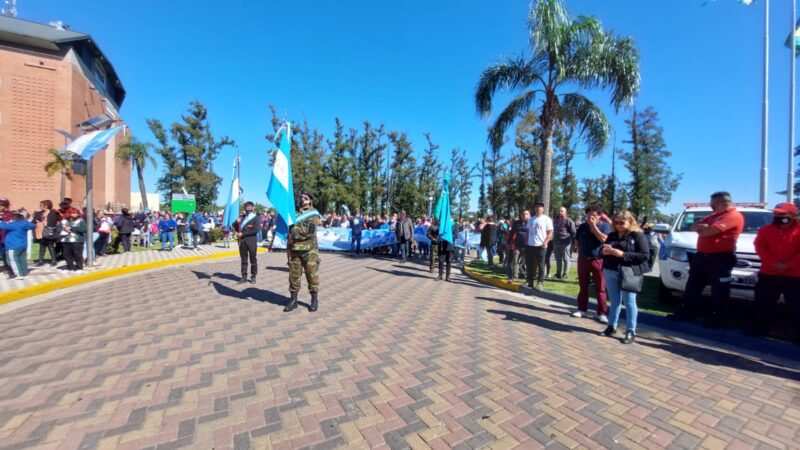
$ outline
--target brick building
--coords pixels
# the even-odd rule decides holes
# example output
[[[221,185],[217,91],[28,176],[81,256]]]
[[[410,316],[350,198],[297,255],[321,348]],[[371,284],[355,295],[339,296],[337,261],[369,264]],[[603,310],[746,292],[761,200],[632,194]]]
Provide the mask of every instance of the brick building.
[[[24,207],[34,211],[42,199],[52,199],[57,205],[61,180],[61,175],[47,176],[43,166],[52,158],[47,150],[64,146],[66,138],[55,130],[61,129],[75,136],[82,134],[79,125],[87,119],[101,115],[118,118],[117,112],[125,99],[125,91],[111,64],[88,34],[75,32],[58,25],[45,25],[8,17],[0,16],[0,195],[10,198],[13,208]],[[123,138],[122,133],[93,159],[94,206],[98,207],[127,205],[130,199],[130,167],[115,157],[116,148]],[[67,180],[66,195],[74,199],[76,204],[81,204],[85,196],[85,178],[74,174],[72,181]]]

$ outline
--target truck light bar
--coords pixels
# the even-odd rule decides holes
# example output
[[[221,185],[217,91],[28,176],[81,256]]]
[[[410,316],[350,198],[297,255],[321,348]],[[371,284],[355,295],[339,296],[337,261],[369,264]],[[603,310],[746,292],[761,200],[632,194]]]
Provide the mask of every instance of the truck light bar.
[[[766,203],[750,202],[734,202],[734,205],[738,207],[751,208],[766,208]],[[706,202],[689,202],[684,204],[684,208],[701,207],[711,207],[710,203]]]

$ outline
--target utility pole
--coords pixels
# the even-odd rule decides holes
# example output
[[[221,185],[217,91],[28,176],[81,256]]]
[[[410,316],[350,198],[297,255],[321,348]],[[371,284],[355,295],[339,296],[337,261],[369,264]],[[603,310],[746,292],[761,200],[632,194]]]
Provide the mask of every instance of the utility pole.
[[[768,167],[768,105],[769,83],[769,0],[764,0],[764,25],[763,76],[762,136],[761,162],[759,202],[763,203],[767,203]]]
[[[611,129],[614,137],[613,141],[612,154],[611,181],[610,193],[611,207],[611,211],[612,217],[615,212],[615,203],[616,183],[615,170],[616,154],[617,150],[616,146],[617,138],[615,129]]]
[[[91,268],[94,264],[95,257],[94,252],[94,221],[93,198],[93,163],[92,158],[86,159],[86,221],[87,237],[86,241],[87,245],[87,267]]]

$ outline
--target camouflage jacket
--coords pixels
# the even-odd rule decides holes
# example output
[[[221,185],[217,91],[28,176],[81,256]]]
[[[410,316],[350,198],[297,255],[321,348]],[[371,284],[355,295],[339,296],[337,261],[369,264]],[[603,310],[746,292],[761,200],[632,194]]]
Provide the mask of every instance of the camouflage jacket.
[[[318,250],[318,244],[316,234],[316,229],[321,223],[319,213],[305,220],[302,220],[289,227],[288,243],[290,251],[300,252]],[[298,216],[311,211],[316,212],[312,208],[298,210]]]

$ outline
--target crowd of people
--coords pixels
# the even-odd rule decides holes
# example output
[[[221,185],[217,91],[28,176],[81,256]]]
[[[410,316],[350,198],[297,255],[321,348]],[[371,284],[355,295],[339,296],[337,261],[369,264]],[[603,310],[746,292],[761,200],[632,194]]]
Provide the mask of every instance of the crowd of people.
[[[171,251],[178,246],[195,249],[214,241],[213,230],[218,229],[225,246],[230,246],[233,232],[222,225],[222,214],[198,212],[189,214],[151,211],[132,213],[124,207],[118,212],[95,210],[92,228],[86,222],[87,215],[85,209],[73,206],[72,198],[64,198],[56,208],[51,200],[41,200],[38,210],[31,212],[23,208],[13,209],[9,199],[0,196],[0,249],[4,270],[10,279],[23,279],[29,274],[28,259],[39,267],[48,265],[69,271],[83,272],[87,256],[87,241],[92,243],[92,249],[97,257],[132,251],[133,247]],[[263,241],[271,234],[275,224],[274,213],[262,213],[259,220],[258,241]],[[38,244],[38,253],[29,256],[29,233],[33,244]]]

